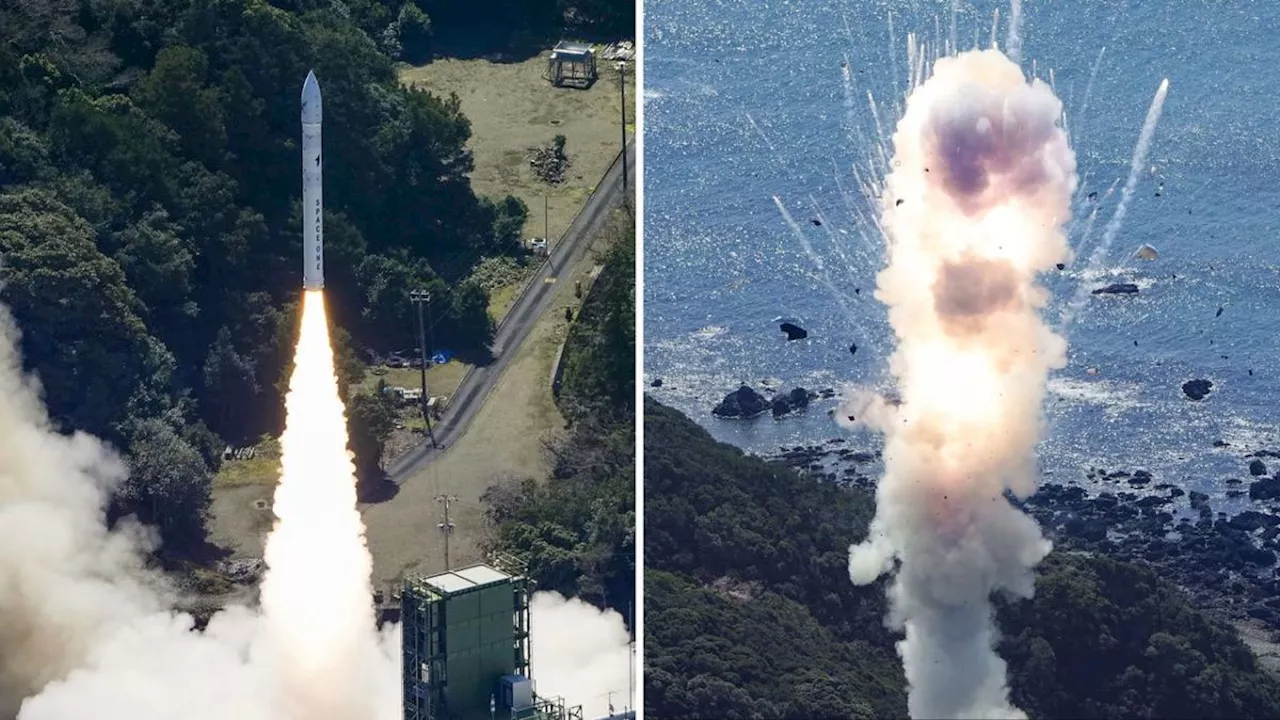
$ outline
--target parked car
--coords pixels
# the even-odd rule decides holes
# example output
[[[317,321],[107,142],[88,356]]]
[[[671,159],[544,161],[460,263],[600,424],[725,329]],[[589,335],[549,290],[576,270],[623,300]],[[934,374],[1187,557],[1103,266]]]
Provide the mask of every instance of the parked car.
[[[548,242],[546,238],[531,238],[528,242],[530,251],[535,254],[544,256],[548,254]]]

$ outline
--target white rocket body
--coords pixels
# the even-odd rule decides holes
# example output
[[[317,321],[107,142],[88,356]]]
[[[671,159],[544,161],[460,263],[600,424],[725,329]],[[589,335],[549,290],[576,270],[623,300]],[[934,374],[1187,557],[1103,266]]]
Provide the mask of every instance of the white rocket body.
[[[320,88],[313,72],[308,73],[301,95],[303,208],[303,286],[305,290],[318,290],[324,287],[323,270],[322,127],[322,109]]]

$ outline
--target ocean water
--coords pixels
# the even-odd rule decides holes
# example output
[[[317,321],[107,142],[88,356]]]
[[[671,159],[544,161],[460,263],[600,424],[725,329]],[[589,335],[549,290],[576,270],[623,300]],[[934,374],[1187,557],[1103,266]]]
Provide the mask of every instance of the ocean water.
[[[1170,80],[1168,99],[1126,218],[1104,265],[1089,271],[1083,259],[1043,279],[1056,297],[1046,316],[1056,319],[1080,284],[1135,281],[1142,289],[1137,297],[1090,296],[1069,329],[1069,364],[1050,379],[1041,463],[1048,481],[1084,483],[1087,467],[1148,469],[1161,480],[1211,493],[1220,509],[1240,508],[1248,499],[1223,502],[1227,477],[1246,477],[1245,452],[1280,448],[1280,25],[1280,3],[1269,1],[1154,0],[1084,3],[1028,0],[1022,11],[1023,69],[1052,83],[1065,105],[1081,181],[1071,239],[1080,244],[1089,210],[1099,209],[1087,256],[1116,207],[1148,106],[1162,77]],[[741,383],[820,389],[887,382],[892,340],[884,308],[873,297],[876,273],[884,266],[883,244],[867,221],[875,212],[856,181],[879,141],[867,93],[876,99],[885,138],[891,134],[907,83],[907,33],[929,41],[950,38],[950,2],[795,0],[645,0],[645,374],[664,383],[646,391],[689,414],[719,439],[759,453],[843,436],[864,447],[879,446],[874,434],[848,435],[827,412],[836,402],[822,400],[797,417],[732,422],[711,417],[711,407]],[[960,49],[990,45],[994,10],[1001,13],[996,39],[1006,47],[1008,3],[961,2],[956,21]],[[1179,386],[1196,377],[1215,383],[1206,401],[1188,402]],[[777,326],[784,319],[806,327],[809,339],[787,343]],[[1143,242],[1160,250],[1155,262],[1128,259]],[[795,220],[804,241],[786,220],[780,206]]]

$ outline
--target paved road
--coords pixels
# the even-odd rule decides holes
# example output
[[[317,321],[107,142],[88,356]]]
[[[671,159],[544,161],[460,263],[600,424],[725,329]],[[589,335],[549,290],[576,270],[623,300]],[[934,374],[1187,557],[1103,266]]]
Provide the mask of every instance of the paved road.
[[[497,329],[492,347],[495,360],[487,366],[473,368],[465,377],[453,395],[442,417],[433,427],[439,448],[434,448],[428,440],[395,458],[387,468],[392,483],[401,484],[421,470],[437,455],[461,437],[527,336],[549,305],[557,284],[546,280],[576,266],[603,228],[612,209],[620,204],[623,198],[621,161],[615,160],[596,189],[526,288],[510,309]],[[635,146],[633,141],[627,147],[628,188],[634,188]]]

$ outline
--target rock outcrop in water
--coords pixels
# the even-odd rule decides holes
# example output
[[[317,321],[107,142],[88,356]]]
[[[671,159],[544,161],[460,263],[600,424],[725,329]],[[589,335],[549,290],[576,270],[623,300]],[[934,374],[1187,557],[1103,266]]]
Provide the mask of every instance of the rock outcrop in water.
[[[804,339],[808,337],[808,332],[803,328],[791,323],[785,322],[780,325],[781,331],[785,333],[788,341]]]
[[[1137,285],[1132,283],[1114,283],[1104,287],[1093,290],[1092,294],[1096,295],[1105,294],[1136,294],[1140,291]]]
[[[810,394],[804,387],[798,387],[787,393],[781,393],[774,397],[771,404],[771,411],[774,418],[778,418],[807,408],[811,399],[816,399],[817,394]]]
[[[743,384],[740,388],[728,394],[712,411],[715,416],[725,418],[749,418],[757,416],[770,408],[770,403],[754,389]]]
[[[1203,379],[1194,379],[1183,384],[1182,389],[1185,395],[1192,400],[1197,401],[1201,400],[1209,394],[1213,385],[1213,382]]]

